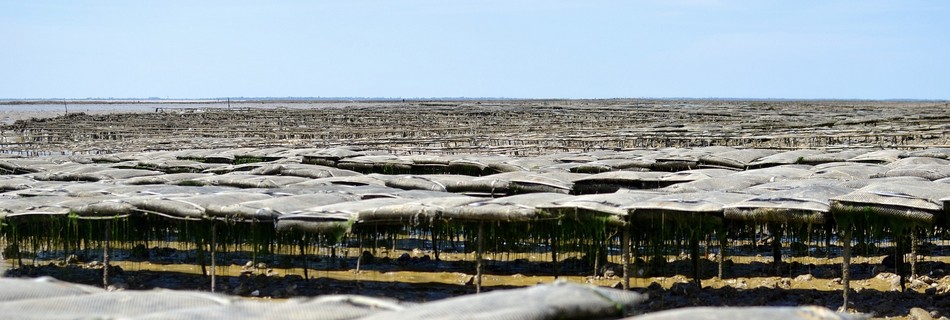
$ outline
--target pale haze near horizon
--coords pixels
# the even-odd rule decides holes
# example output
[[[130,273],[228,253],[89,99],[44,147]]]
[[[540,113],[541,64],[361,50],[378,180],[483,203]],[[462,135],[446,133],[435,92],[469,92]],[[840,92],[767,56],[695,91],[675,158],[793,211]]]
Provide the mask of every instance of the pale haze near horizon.
[[[878,99],[948,99],[950,78],[950,1],[741,1],[723,0],[621,1],[12,1],[1,0],[0,5],[0,99],[69,98],[366,97],[399,98],[448,97],[565,98],[695,98]]]

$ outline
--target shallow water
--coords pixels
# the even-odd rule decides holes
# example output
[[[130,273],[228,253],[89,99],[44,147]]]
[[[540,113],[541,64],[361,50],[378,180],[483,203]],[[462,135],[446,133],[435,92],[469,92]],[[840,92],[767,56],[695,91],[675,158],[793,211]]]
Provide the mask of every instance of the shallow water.
[[[63,104],[23,104],[21,105],[6,105],[0,106],[0,111],[11,112],[63,112],[67,111],[72,112],[139,112],[155,111],[156,108],[202,108],[212,106],[215,104],[77,104],[64,106]]]

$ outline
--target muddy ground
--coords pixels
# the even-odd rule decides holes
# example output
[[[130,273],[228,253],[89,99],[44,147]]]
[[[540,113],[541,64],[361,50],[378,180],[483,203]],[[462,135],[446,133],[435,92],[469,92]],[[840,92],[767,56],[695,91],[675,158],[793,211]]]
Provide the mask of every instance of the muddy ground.
[[[222,254],[215,269],[216,292],[240,296],[273,299],[332,294],[353,294],[396,299],[403,301],[422,302],[475,293],[473,260],[464,253],[443,253],[440,261],[433,260],[431,252],[416,249],[403,251],[381,251],[374,255],[368,251],[358,260],[354,252],[346,257],[310,256],[307,263],[310,267],[305,273],[300,264],[288,263],[288,257],[258,257],[257,262],[245,253]],[[631,290],[649,294],[650,299],[642,311],[650,312],[690,306],[783,306],[816,305],[836,309],[841,306],[840,258],[791,257],[778,268],[783,275],[775,275],[774,265],[767,258],[756,256],[739,256],[726,260],[723,279],[716,277],[718,266],[713,255],[701,262],[704,276],[700,286],[687,277],[690,262],[682,257],[670,257],[662,271],[651,270],[639,259],[632,267]],[[917,264],[918,276],[907,280],[905,290],[901,292],[900,279],[894,269],[882,264],[886,256],[858,257],[852,267],[852,302],[848,311],[868,313],[880,318],[907,318],[913,308],[922,308],[936,318],[950,315],[950,273],[950,266],[943,257],[929,257]],[[211,291],[210,267],[193,264],[193,251],[154,247],[143,254],[142,248],[126,252],[120,250],[110,265],[109,287],[114,290],[144,290],[156,288]],[[28,277],[49,276],[66,281],[98,286],[103,286],[103,265],[99,256],[92,253],[87,255],[70,255],[65,259],[41,260],[24,259],[24,266],[18,266],[16,259],[7,259],[6,277]],[[496,254],[486,263],[485,290],[494,290],[556,281],[548,257],[539,252],[506,261],[504,254]],[[570,257],[559,262],[558,271],[561,280],[622,288],[621,266],[611,263],[603,268],[603,273],[593,276],[582,258]]]
[[[731,101],[611,99],[607,100],[374,101],[297,101],[232,103],[231,108],[219,103],[180,105],[143,104],[76,105],[68,115],[61,105],[30,105],[23,112],[2,112],[14,106],[0,104],[0,117],[7,125],[0,125],[0,143],[6,150],[20,154],[91,154],[149,150],[170,150],[217,147],[321,147],[345,145],[388,150],[396,154],[471,154],[486,153],[522,156],[564,152],[646,148],[719,146],[738,146],[750,148],[903,147],[949,146],[950,107],[943,101]],[[116,113],[101,110],[121,107],[134,112]],[[49,118],[33,111],[40,108]]]

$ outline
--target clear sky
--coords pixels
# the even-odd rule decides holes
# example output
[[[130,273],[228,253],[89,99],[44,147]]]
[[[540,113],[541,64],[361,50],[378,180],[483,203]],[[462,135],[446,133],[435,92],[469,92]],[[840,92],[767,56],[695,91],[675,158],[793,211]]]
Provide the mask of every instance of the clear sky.
[[[382,97],[399,98],[444,97],[575,98],[673,97],[923,99],[950,99],[950,1],[835,1],[703,0],[575,1],[361,0],[317,1],[41,1],[0,0],[0,98],[168,97],[173,98],[254,97]]]

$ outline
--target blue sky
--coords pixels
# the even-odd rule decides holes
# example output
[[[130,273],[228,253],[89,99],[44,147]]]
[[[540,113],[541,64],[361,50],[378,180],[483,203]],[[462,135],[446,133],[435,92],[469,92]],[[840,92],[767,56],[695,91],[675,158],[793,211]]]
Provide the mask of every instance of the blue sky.
[[[0,98],[167,97],[171,98],[246,97],[504,97],[519,98],[730,97],[737,98],[950,99],[950,1],[771,1],[693,0],[594,1],[446,1],[442,0],[364,1],[0,1]]]

